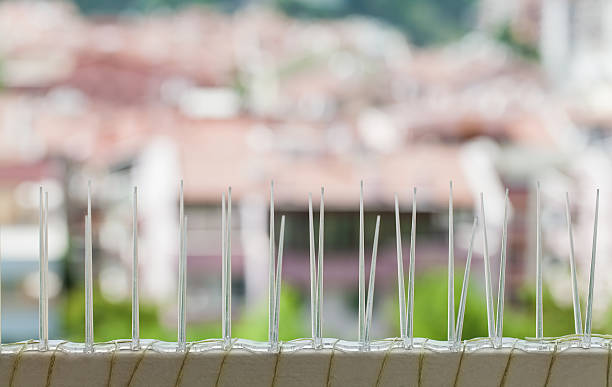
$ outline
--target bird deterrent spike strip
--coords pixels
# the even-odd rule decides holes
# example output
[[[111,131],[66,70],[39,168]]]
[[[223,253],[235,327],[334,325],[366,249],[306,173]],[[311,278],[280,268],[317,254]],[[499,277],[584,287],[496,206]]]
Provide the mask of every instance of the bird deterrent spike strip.
[[[259,351],[278,351],[282,348],[339,348],[350,351],[386,350],[389,342],[372,340],[373,309],[377,253],[381,218],[377,215],[373,241],[372,258],[367,293],[365,275],[363,181],[360,186],[359,219],[359,336],[357,342],[322,338],[322,328],[324,228],[324,192],[322,187],[319,215],[318,258],[315,262],[314,221],[311,194],[308,198],[309,222],[312,338],[282,343],[279,338],[280,302],[282,283],[282,265],[285,230],[285,215],[281,217],[278,247],[275,238],[274,207],[274,184],[270,183],[270,232],[269,335],[266,343],[231,338],[231,187],[222,196],[222,300],[222,339],[188,344],[228,350],[233,347],[241,347]],[[405,289],[400,220],[399,197],[395,196],[395,216],[400,326],[399,348],[409,349],[426,347],[455,352],[469,343],[482,347],[499,348],[519,347],[525,349],[551,351],[557,344],[543,337],[542,304],[542,254],[540,184],[536,184],[536,341],[503,338],[503,318],[509,211],[508,189],[505,194],[501,244],[500,271],[495,321],[492,320],[493,301],[485,317],[492,327],[486,340],[462,342],[462,331],[466,306],[474,239],[479,222],[476,217],[472,227],[457,317],[455,321],[453,280],[454,274],[453,185],[449,184],[449,257],[448,340],[444,342],[413,337],[415,246],[416,222],[416,187],[413,191],[407,295]],[[138,264],[137,187],[133,191],[132,324],[132,339],[129,343],[129,349],[138,350],[145,344],[163,351],[187,351],[188,345],[185,334],[186,312],[187,219],[184,212],[183,185],[181,180],[179,195],[179,222],[178,335],[176,343],[166,343],[140,338],[138,312]],[[599,207],[599,190],[597,190],[595,209],[588,295],[584,328],[581,318],[576,275],[571,215],[568,194],[565,201],[570,250],[571,283],[574,305],[576,339],[570,345],[585,348],[593,347],[606,348],[611,344],[606,337],[592,334],[592,317]],[[60,342],[48,339],[48,194],[41,186],[40,191],[39,248],[40,268],[40,289],[39,340],[32,349],[43,351],[56,348]],[[94,344],[93,327],[93,303],[91,182],[88,182],[87,212],[84,218],[85,240],[85,343],[62,344],[63,348],[86,353],[96,352],[101,344]],[[481,195],[481,218],[480,227],[485,227],[484,199]],[[2,344],[0,351],[15,351],[20,347],[10,344]],[[121,346],[120,342],[115,342],[114,349]]]

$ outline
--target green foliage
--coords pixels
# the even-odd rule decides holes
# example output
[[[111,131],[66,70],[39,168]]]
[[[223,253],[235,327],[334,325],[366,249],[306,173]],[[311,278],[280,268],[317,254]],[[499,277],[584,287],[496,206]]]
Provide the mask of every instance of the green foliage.
[[[511,29],[510,25],[506,24],[499,30],[496,36],[497,40],[511,48],[514,52],[526,59],[533,60],[539,60],[539,53],[537,48],[532,45],[517,39]]]
[[[353,0],[326,2],[303,0],[276,0],[278,7],[293,16],[306,17],[340,17],[354,14],[377,17],[396,26],[408,35],[411,41],[417,45],[424,45],[448,41],[461,35],[468,30],[470,23],[470,18],[475,4],[475,0]]]
[[[230,11],[235,9],[243,2],[240,0],[131,0],[127,1],[121,0],[74,0],[81,11],[87,14],[106,14],[117,13],[126,11],[141,12],[155,11],[159,9],[176,8],[186,5],[194,4],[199,5],[211,5],[221,10],[226,10]]]
[[[99,342],[131,337],[131,306],[130,301],[112,302],[104,298],[98,288],[94,290],[94,331],[95,341]],[[301,317],[300,309],[301,303],[299,293],[289,287],[283,287],[281,294],[280,307],[279,335],[281,340],[287,340],[308,336],[307,329]],[[268,330],[267,303],[260,305],[254,305],[246,311],[240,320],[233,322],[232,333],[233,337],[264,341],[268,340]],[[77,342],[84,342],[84,292],[82,288],[78,288],[68,291],[63,308],[65,313],[64,324],[65,339]],[[163,325],[155,306],[140,303],[140,337],[145,338],[153,338],[165,341],[176,341],[176,327]],[[219,321],[199,324],[188,324],[186,334],[189,341],[221,337],[221,327]]]
[[[94,301],[94,335],[95,341],[106,341],[115,339],[131,337],[131,306],[130,301],[112,302],[104,298],[98,288],[95,288],[93,297]],[[64,310],[65,316],[63,329],[66,335],[65,339],[78,342],[84,342],[84,288],[74,288],[67,293],[64,304]],[[140,325],[141,337],[172,341],[176,341],[176,330],[169,330],[160,324],[157,310],[154,306],[141,303],[140,308]]]
[[[285,341],[310,336],[308,332],[308,328],[301,317],[301,302],[299,293],[293,289],[287,286],[283,286],[281,293],[280,305],[279,328],[279,338]],[[245,314],[242,319],[235,324],[232,329],[234,336],[253,340],[264,341],[268,340],[268,302],[258,305],[253,305]]]
[[[418,45],[423,45],[447,41],[457,37],[466,32],[470,26],[475,0],[331,0],[327,1],[313,0],[275,0],[271,3],[291,16],[314,18],[327,18],[342,17],[350,15],[360,15],[376,17],[395,25],[408,35],[411,41]],[[116,0],[74,0],[83,13],[117,13],[126,11],[139,12],[153,11],[158,9],[177,8],[194,4],[201,5],[209,5],[224,11],[232,11],[247,3],[243,0],[132,0],[128,1]]]
[[[416,279],[415,294],[414,336],[445,341],[447,328],[447,295],[446,272],[437,270],[421,274]],[[109,302],[95,288],[94,293],[94,309],[95,341],[104,341],[131,337],[131,307],[129,301]],[[504,336],[522,338],[535,336],[535,296],[533,292],[523,289],[512,298],[508,295],[506,299],[504,317]],[[280,339],[285,341],[309,336],[309,319],[305,317],[305,301],[298,291],[288,286],[283,286],[280,304]],[[462,339],[487,336],[487,330],[485,296],[481,284],[474,280],[469,284]],[[240,318],[233,320],[232,336],[265,342],[268,338],[268,302],[248,306]],[[68,291],[64,307],[64,325],[65,339],[82,343],[84,337],[84,311],[83,288]],[[544,291],[544,335],[549,336],[558,336],[574,333],[572,306],[561,307],[555,303],[549,293]],[[151,305],[140,304],[141,337],[172,341],[176,341],[176,328],[162,323],[157,308]],[[191,341],[221,337],[220,321],[198,324],[188,324],[187,329],[187,339]],[[399,335],[398,306],[397,295],[386,299],[383,318],[390,323],[391,332],[387,335]],[[455,306],[457,311],[461,292],[462,274],[455,277]],[[604,323],[594,327],[596,332],[607,332],[612,326],[612,310]],[[472,279],[480,274],[472,271]]]
[[[447,330],[447,287],[445,271],[433,271],[417,276],[415,285],[414,337],[425,337],[437,340],[446,340]],[[503,327],[505,337],[514,337],[521,338],[535,336],[535,293],[525,290],[521,290],[514,301],[506,296]],[[481,285],[472,280],[468,288],[462,339],[488,336],[485,296]],[[573,313],[571,308],[558,306],[546,290],[543,297],[544,305],[545,336],[559,336],[573,333]],[[397,314],[397,297],[395,297],[387,307],[395,332],[399,332],[399,320]],[[455,275],[455,307],[458,312],[462,280],[462,275]],[[479,273],[471,272],[472,278]],[[494,297],[494,306],[498,298]]]

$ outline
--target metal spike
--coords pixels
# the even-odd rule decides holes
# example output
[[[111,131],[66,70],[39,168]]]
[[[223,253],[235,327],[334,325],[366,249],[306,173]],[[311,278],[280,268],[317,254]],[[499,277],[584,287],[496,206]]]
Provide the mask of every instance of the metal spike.
[[[178,310],[179,314],[178,319],[178,338],[177,342],[179,351],[186,351],[186,264],[187,266],[186,257],[187,233],[187,227],[188,217],[184,216],[182,223],[182,229],[181,253],[179,257],[179,301]]]
[[[274,307],[276,303],[275,296],[275,245],[274,222],[274,182],[271,180],[270,189],[270,207],[269,222],[270,226],[269,230],[269,318],[268,337],[270,345],[273,345],[274,341]]]
[[[596,257],[597,235],[598,222],[599,202],[599,189],[597,189],[596,194],[595,216],[594,223],[593,233],[592,252],[590,272],[589,286],[587,302],[587,308],[585,320],[585,335],[584,337],[586,346],[590,348],[591,340],[592,316],[594,281]]]
[[[311,331],[313,342],[316,346],[315,342],[318,334],[317,325],[317,314],[318,310],[317,303],[317,290],[318,292],[316,267],[314,247],[314,232],[312,199],[312,195],[310,192],[308,196],[309,220],[309,241],[310,275],[310,284],[311,306]]]
[[[273,349],[276,350],[278,349],[279,339],[279,325],[280,303],[281,292],[282,272],[283,247],[284,245],[285,218],[284,214],[281,218],[278,252],[278,261],[276,265],[275,291],[274,318],[273,343]]]
[[[378,215],[376,221],[376,225],[373,245],[371,265],[368,290],[368,296],[366,310],[365,339],[366,345],[369,346],[370,342],[372,315],[374,296],[375,276],[379,236],[380,220],[380,215]]]
[[[44,351],[48,350],[48,192],[44,191],[44,198],[43,223],[43,232],[44,238],[42,260],[40,270],[40,306],[41,330],[40,335],[39,350]]]
[[[46,280],[45,263],[45,227],[46,223],[45,218],[46,214],[45,212],[43,187],[40,185],[39,192],[39,238],[39,350],[46,350],[45,341],[45,301],[44,293]]]
[[[486,305],[487,313],[487,322],[489,339],[493,340],[495,335],[494,318],[494,311],[491,280],[490,266],[488,245],[486,223],[484,204],[484,196],[481,191],[480,196],[483,240],[483,255],[484,263],[485,285]]]
[[[364,249],[364,220],[363,189],[363,179],[360,183],[360,192],[359,215],[359,326],[358,324],[359,332],[358,339],[362,345],[365,344],[365,272]]]
[[[458,314],[456,331],[455,336],[455,345],[457,345],[461,342],[465,308],[466,302],[467,293],[469,282],[470,270],[473,248],[474,238],[479,218],[475,217],[473,223],[473,224],[467,258],[463,281],[460,301]]]
[[[87,209],[89,228],[90,233],[93,234],[92,221],[92,213],[91,209],[92,195],[92,185],[91,180],[88,180],[88,194],[87,205]],[[89,253],[92,258],[93,256],[93,252],[92,248],[93,244],[92,239],[90,239]]]
[[[93,282],[92,275],[92,257],[90,253],[90,246],[92,242],[91,222],[89,215],[86,215],[85,220],[85,352],[93,352],[93,305],[92,282]]]
[[[224,241],[224,250],[222,254],[223,260],[222,296],[223,300],[222,310],[223,316],[223,333],[222,331],[225,347],[228,348],[231,344],[231,211],[232,207],[231,196],[231,187],[228,188],[227,212],[223,237]]]
[[[507,188],[505,193],[504,220],[502,231],[501,252],[500,267],[500,271],[498,289],[497,314],[496,317],[496,339],[494,344],[496,348],[501,348],[503,336],[503,319],[504,311],[505,289],[505,278],[507,251],[507,238],[508,216],[508,190]]]
[[[450,180],[449,189],[449,216],[448,265],[448,307],[447,314],[448,324],[447,339],[450,345],[454,345],[455,341],[455,319],[454,296],[454,240],[453,217],[453,205],[452,182]]]
[[[92,270],[93,248],[93,240],[91,205],[91,181],[88,181],[87,214],[86,218],[85,257],[85,296],[86,300],[85,305],[85,352],[93,352],[94,335],[93,318],[93,277]]]
[[[407,334],[409,341],[409,348],[413,348],[413,328],[414,306],[414,289],[415,267],[415,252],[416,230],[416,186],[413,189],[412,214],[411,234],[410,257],[409,269],[408,288],[407,325],[408,334]]]
[[[537,183],[536,206],[536,260],[536,339],[543,339],[543,311],[542,288],[542,246],[541,223],[540,185],[539,180]]]
[[[323,293],[323,279],[324,257],[324,188],[321,186],[321,192],[319,216],[319,232],[318,261],[317,266],[318,270],[317,279],[317,292],[316,296],[317,308],[317,347],[320,347],[322,337]]]
[[[405,344],[407,340],[406,334],[407,332],[406,325],[406,300],[405,296],[404,273],[403,265],[402,248],[400,224],[400,218],[398,198],[396,193],[394,198],[395,204],[395,217],[396,239],[397,274],[398,280],[399,318],[400,316],[400,336]]]
[[[138,281],[139,277],[138,262],[138,196],[137,187],[133,186],[133,207],[132,211],[133,219],[132,242],[133,246],[132,273],[132,339],[131,346],[132,350],[140,350],[139,317],[139,288]]]
[[[178,295],[178,316],[177,349],[179,351],[186,351],[186,267],[186,250],[187,218],[184,214],[184,204],[183,183],[182,179],[180,183],[179,212],[180,216],[179,227],[179,262]]]
[[[225,285],[226,277],[226,232],[227,228],[226,223],[227,218],[226,211],[226,202],[225,193],[222,193],[221,210],[221,247],[222,273],[221,277],[222,281],[221,287],[222,293],[222,309],[221,313],[222,323],[222,336],[225,344],[225,338],[226,336],[225,331],[226,327],[225,318],[226,314],[225,307],[225,301],[226,295],[225,293],[226,289]]]
[[[569,199],[569,195],[566,191],[566,215],[568,230],[570,253],[570,270],[572,290],[572,294],[574,317],[575,333],[581,336],[583,332],[580,305],[580,301],[578,291],[576,267],[575,262],[574,245],[572,223]]]

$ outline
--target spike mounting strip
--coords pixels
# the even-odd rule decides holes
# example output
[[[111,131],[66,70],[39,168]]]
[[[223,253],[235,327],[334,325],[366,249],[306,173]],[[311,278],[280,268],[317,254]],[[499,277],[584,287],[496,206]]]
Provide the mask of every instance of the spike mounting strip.
[[[448,338],[445,342],[413,337],[414,302],[415,236],[416,232],[417,188],[413,188],[408,276],[405,282],[398,195],[394,196],[395,226],[397,257],[397,281],[399,300],[399,339],[372,340],[372,327],[377,255],[381,216],[376,216],[369,277],[366,289],[365,257],[364,184],[360,183],[359,198],[359,233],[358,256],[359,280],[358,341],[325,338],[323,334],[324,216],[324,187],[320,192],[318,242],[318,250],[315,255],[315,236],[312,194],[308,194],[308,206],[311,338],[282,342],[279,338],[280,305],[285,227],[285,215],[281,216],[278,242],[276,236],[274,197],[274,182],[270,183],[269,232],[269,271],[268,342],[231,338],[231,230],[232,206],[231,187],[221,196],[222,337],[190,343],[186,341],[187,219],[184,209],[183,184],[181,180],[179,188],[178,309],[177,342],[172,343],[140,338],[138,277],[138,190],[134,186],[132,201],[132,337],[130,341],[120,340],[109,343],[94,343],[92,255],[92,184],[88,183],[87,212],[84,218],[85,240],[85,343],[68,343],[48,338],[48,193],[40,186],[39,247],[40,287],[39,306],[39,339],[23,343],[0,345],[0,351],[7,353],[25,350],[49,351],[59,349],[84,353],[103,352],[121,349],[141,350],[145,347],[161,352],[195,352],[213,349],[229,350],[240,348],[258,352],[293,351],[306,348],[364,352],[396,349],[415,350],[426,349],[444,352],[468,351],[484,348],[511,348],[529,351],[551,351],[566,348],[611,348],[612,337],[592,333],[593,288],[594,288],[599,204],[599,189],[596,190],[595,212],[587,303],[584,326],[578,297],[572,225],[568,193],[565,200],[570,253],[570,269],[575,331],[574,335],[553,339],[544,337],[542,294],[542,244],[540,182],[536,186],[536,321],[535,337],[522,340],[503,337],[504,294],[509,212],[508,189],[505,193],[504,212],[501,241],[500,271],[497,298],[492,290],[485,215],[484,194],[480,193],[480,217],[475,217],[472,227],[457,316],[455,316],[454,271],[454,230],[453,183],[449,183],[448,232]],[[461,341],[474,241],[477,227],[481,227],[483,241],[485,297],[488,337]]]

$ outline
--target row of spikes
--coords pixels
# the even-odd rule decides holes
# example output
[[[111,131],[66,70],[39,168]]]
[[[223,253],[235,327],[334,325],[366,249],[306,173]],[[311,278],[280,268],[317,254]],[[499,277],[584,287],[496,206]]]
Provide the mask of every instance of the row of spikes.
[[[412,202],[412,219],[407,301],[404,278],[398,198],[395,194],[395,218],[397,250],[400,333],[405,348],[413,348],[414,280],[416,220],[416,188],[414,188]],[[484,195],[480,193],[480,204],[484,249],[485,289],[489,338],[496,349],[502,346],[508,215],[508,189],[505,198],[497,304],[497,314],[494,321],[493,301],[484,207]],[[311,329],[314,348],[322,347],[322,325],[324,238],[324,189],[320,188],[319,233],[318,259],[315,263],[314,223],[312,195],[308,196],[311,293]],[[449,187],[448,316],[448,342],[451,349],[457,348],[461,340],[474,239],[479,219],[474,218],[468,250],[457,319],[455,324],[454,291],[454,234],[452,181]],[[365,291],[364,226],[363,182],[361,182],[359,212],[359,341],[361,349],[367,350],[370,344],[375,275],[380,219],[378,214],[375,227],[367,299]],[[285,216],[281,218],[277,255],[275,251],[274,186],[271,182],[270,191],[269,324],[268,338],[270,350],[277,351],[280,343],[278,334]],[[578,292],[569,196],[566,192],[566,212],[570,250],[570,266],[575,327],[575,334],[583,336],[583,345],[589,348],[591,340],[592,312],[599,204],[599,188],[596,197],[592,252],[585,324],[583,330]],[[222,332],[224,347],[229,348],[231,342],[231,186],[222,196]],[[40,267],[39,322],[39,350],[48,350],[48,193],[40,187],[39,257]],[[181,180],[179,198],[179,251],[178,330],[177,347],[180,352],[186,350],[186,274],[187,218],[184,214],[183,185]],[[87,213],[85,217],[85,351],[93,352],[93,316],[91,186],[88,182]],[[137,187],[133,188],[132,333],[131,347],[135,350],[140,349],[138,278],[138,227],[137,223],[138,195]],[[536,200],[536,339],[543,339],[542,271],[542,242],[541,231],[540,186],[538,181]]]

